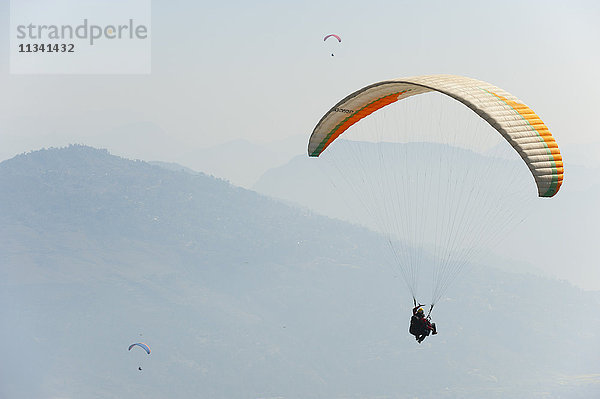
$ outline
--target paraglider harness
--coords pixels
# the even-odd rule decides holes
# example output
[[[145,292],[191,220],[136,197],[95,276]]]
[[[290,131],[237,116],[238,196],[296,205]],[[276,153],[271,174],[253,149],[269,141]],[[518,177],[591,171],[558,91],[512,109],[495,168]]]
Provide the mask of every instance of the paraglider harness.
[[[422,307],[423,305],[417,303],[416,299],[413,296],[413,301],[415,306],[413,309],[413,316],[412,314],[409,330],[410,333],[415,336],[416,340],[420,343],[428,336],[429,336],[432,331],[434,335],[437,334],[436,328],[434,323],[431,323],[431,314],[434,304],[431,304],[427,315],[423,317],[418,315],[417,309]]]

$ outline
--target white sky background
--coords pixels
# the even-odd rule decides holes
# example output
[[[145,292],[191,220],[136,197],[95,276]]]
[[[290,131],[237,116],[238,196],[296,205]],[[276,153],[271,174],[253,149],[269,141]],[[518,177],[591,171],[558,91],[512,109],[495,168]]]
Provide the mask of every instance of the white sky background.
[[[152,73],[148,75],[9,75],[8,57],[0,57],[0,159],[10,158],[17,153],[46,146],[59,146],[74,142],[105,147],[120,155],[176,161],[179,153],[198,147],[208,147],[238,138],[254,141],[271,141],[304,133],[308,136],[321,115],[343,96],[369,83],[390,78],[433,73],[452,73],[478,78],[504,88],[534,108],[550,128],[560,144],[580,144],[600,141],[593,123],[599,104],[600,80],[596,72],[600,69],[600,3],[593,1],[531,1],[485,2],[407,1],[365,2],[361,1],[313,2],[204,2],[178,0],[152,2]],[[329,56],[330,44],[321,40],[327,33],[338,33],[344,39],[334,57]],[[0,25],[8,26],[9,2],[1,2]],[[9,42],[6,32],[0,39],[3,54],[7,54]]]

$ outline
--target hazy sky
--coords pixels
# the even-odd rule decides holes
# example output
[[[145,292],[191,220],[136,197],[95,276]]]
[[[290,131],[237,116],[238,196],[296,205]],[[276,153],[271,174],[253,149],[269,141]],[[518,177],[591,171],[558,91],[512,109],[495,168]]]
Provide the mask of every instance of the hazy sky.
[[[552,131],[560,145],[581,144],[600,141],[592,122],[600,105],[598,71],[600,67],[600,4],[595,1],[514,1],[494,2],[466,1],[361,1],[301,2],[259,1],[213,2],[184,0],[152,1],[152,72],[147,75],[10,75],[8,57],[0,57],[0,160],[42,146],[59,146],[74,142],[105,147],[120,155],[175,161],[180,153],[241,138],[253,141],[272,141],[296,135],[309,135],[322,113],[347,94],[369,83],[385,79],[433,73],[459,74],[485,80],[511,92],[535,109]],[[332,43],[323,43],[323,36],[335,32],[344,40],[331,58]],[[0,25],[9,26],[9,1],[0,3]],[[9,38],[6,30],[0,38],[1,53],[8,54]]]

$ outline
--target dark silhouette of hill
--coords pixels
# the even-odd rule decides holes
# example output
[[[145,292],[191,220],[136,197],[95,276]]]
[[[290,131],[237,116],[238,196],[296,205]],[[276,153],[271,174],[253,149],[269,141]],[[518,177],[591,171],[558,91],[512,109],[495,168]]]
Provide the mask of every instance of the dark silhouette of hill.
[[[594,397],[600,391],[598,330],[600,324],[598,296],[578,289],[564,282],[505,272],[475,264],[455,284],[433,314],[441,333],[418,346],[407,331],[411,302],[402,282],[387,268],[383,240],[368,230],[281,203],[209,176],[179,171],[112,156],[107,151],[81,146],[28,152],[0,164],[0,398],[104,397],[313,398],[329,397],[466,398]],[[130,342],[146,341],[153,353],[126,350]]]

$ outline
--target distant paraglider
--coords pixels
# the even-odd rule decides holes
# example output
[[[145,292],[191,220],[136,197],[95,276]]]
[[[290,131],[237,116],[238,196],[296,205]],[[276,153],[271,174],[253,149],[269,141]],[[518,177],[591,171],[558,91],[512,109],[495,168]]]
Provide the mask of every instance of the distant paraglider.
[[[338,43],[341,43],[341,37],[335,34],[328,34],[330,35],[326,35],[323,40],[326,42],[329,38],[333,37],[333,38],[337,39]],[[334,53],[331,53],[331,56],[334,56]]]
[[[137,346],[141,348],[148,354],[152,353],[150,347],[146,344],[142,342],[138,342],[140,343],[134,343],[129,346],[128,350],[131,351],[133,347]],[[138,370],[141,371],[142,371],[142,367],[140,366],[138,366]]]

